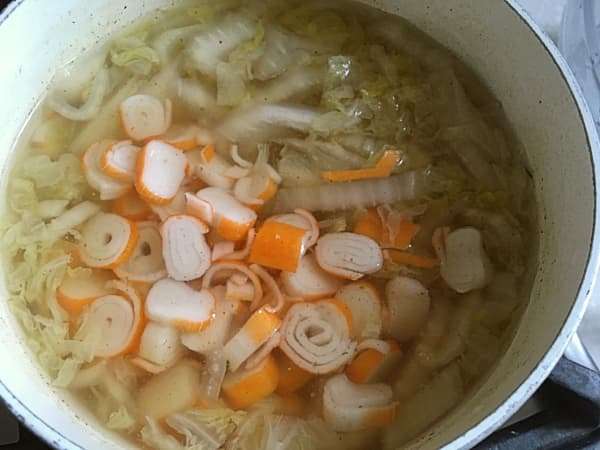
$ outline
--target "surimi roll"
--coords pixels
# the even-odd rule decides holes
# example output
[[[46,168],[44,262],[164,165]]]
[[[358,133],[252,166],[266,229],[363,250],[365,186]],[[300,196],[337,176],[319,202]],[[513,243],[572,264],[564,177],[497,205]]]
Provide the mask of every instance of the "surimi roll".
[[[161,135],[170,127],[171,121],[171,103],[168,99],[163,103],[158,99],[150,95],[138,94],[127,98],[121,103],[120,108],[121,123],[124,131],[130,138],[136,141],[141,141]]]
[[[357,344],[350,339],[351,318],[348,317],[349,313],[340,303],[326,300],[322,300],[314,303],[296,303],[288,310],[281,329],[282,339],[280,347],[293,363],[306,371],[317,374],[322,374],[334,371],[346,364],[352,358]]]
[[[376,384],[354,384],[343,374],[339,374],[330,378],[325,384],[323,392],[323,415],[326,421],[335,431],[344,432],[384,427],[392,422],[396,413],[398,403],[393,401],[393,393],[390,386],[382,383]]]
[[[83,155],[82,162],[82,166],[84,174],[89,185],[98,192],[101,200],[110,200],[118,198],[130,191],[132,187],[131,182],[118,179],[112,177],[103,172],[101,168],[101,160],[102,156],[107,149],[114,144],[114,141],[104,140],[90,146]]]
[[[162,252],[162,241],[158,226],[155,222],[137,222],[138,235],[138,239],[132,253],[126,261],[113,269],[115,274],[122,279],[139,282],[152,283],[164,278],[167,274]]]

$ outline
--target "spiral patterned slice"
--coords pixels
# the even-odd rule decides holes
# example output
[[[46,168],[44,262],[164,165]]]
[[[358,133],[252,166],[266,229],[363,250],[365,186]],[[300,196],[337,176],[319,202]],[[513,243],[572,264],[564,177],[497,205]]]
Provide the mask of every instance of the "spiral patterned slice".
[[[324,300],[313,303],[298,303],[291,307],[287,313],[281,330],[282,338],[280,347],[283,351],[297,366],[311,373],[320,374],[332,372],[347,363],[352,358],[357,344],[350,339],[350,328],[348,311],[342,310],[342,306],[339,302]]]

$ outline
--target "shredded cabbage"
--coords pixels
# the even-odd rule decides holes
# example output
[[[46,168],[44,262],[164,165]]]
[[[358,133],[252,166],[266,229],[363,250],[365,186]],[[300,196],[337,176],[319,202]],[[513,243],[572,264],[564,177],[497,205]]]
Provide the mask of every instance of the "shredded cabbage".
[[[117,66],[126,68],[131,74],[144,76],[148,76],[152,71],[154,67],[160,63],[160,57],[156,50],[146,43],[146,33],[138,35],[116,38],[110,51],[111,62]]]

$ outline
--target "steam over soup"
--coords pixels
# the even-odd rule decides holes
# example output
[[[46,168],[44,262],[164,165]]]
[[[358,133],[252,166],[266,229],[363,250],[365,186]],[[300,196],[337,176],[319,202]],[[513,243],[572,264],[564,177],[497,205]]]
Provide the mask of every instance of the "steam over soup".
[[[393,449],[411,440],[458,404],[499,359],[528,296],[527,274],[533,262],[535,209],[529,174],[497,101],[456,57],[400,19],[348,2],[183,1],[176,9],[156,12],[57,72],[52,87],[24,131],[9,182],[2,242],[10,306],[23,328],[29,346],[57,386],[74,391],[108,428],[124,433],[141,446],[158,449]]]

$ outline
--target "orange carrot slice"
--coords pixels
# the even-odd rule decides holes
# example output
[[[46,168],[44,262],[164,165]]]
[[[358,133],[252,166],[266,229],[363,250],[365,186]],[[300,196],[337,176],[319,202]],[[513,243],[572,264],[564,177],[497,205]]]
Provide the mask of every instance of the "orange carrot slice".
[[[299,390],[317,375],[315,375],[299,367],[281,351],[278,351],[273,353],[278,366],[280,377],[276,392],[283,396],[289,395]]]
[[[140,196],[145,200],[153,204],[162,205],[169,203],[176,195],[185,177],[188,164],[184,153],[172,146],[164,142],[156,140],[152,140],[146,144],[138,156],[136,168],[136,172],[135,187]]]
[[[101,270],[82,271],[77,269],[73,274],[67,273],[61,283],[57,290],[57,301],[67,312],[73,316],[80,314],[82,310],[97,298],[110,294],[111,290],[106,288],[106,282],[113,278],[111,271]]]
[[[373,168],[351,170],[325,171],[321,173],[321,177],[325,180],[331,182],[339,182],[350,181],[373,178],[381,178],[388,177],[400,159],[400,153],[395,150],[386,150]]]
[[[236,372],[230,373],[224,379],[222,386],[223,393],[229,405],[235,409],[243,409],[272,394],[275,390],[278,384],[279,378],[279,374],[277,366],[273,357],[269,355],[263,362],[253,369],[248,370],[244,369]]]
[[[82,238],[79,247],[81,260],[88,266],[98,268],[114,268],[126,261],[134,250],[138,237],[138,233],[136,224],[118,215],[109,213],[99,213],[84,224],[81,232]]]
[[[394,263],[411,266],[420,268],[429,269],[439,266],[439,259],[430,257],[393,249],[388,249],[384,251]]]
[[[144,201],[134,192],[130,192],[112,201],[112,211],[117,214],[133,221],[140,221],[148,219],[152,215],[152,211]]]
[[[130,138],[136,141],[140,141],[161,135],[170,127],[171,121],[171,102],[167,99],[164,104],[157,98],[149,95],[138,94],[127,98],[120,104],[120,116],[123,129]]]
[[[165,134],[161,136],[161,139],[171,145],[183,151],[188,151],[198,147],[197,135],[201,130],[196,124],[181,124],[172,126]]]
[[[134,145],[128,140],[112,143],[102,154],[100,160],[100,169],[107,175],[114,178],[125,181],[133,181],[135,174],[135,169],[137,157],[140,148]]]
[[[355,383],[370,383],[384,381],[389,374],[395,369],[399,362],[402,354],[400,347],[396,341],[392,340],[383,341],[376,339],[367,339],[361,343],[357,349],[357,354],[351,362],[346,368],[346,374],[351,381]]]
[[[211,322],[215,307],[215,297],[207,290],[196,291],[184,283],[166,278],[155,283],[148,293],[145,304],[145,310],[148,318],[160,323],[173,325],[179,330],[187,332],[195,332],[200,331],[207,327]]]
[[[223,354],[229,365],[230,370],[234,371],[238,369],[244,361],[260,348],[264,343],[268,341],[271,337],[279,328],[281,324],[281,319],[274,314],[268,312],[263,309],[259,309],[251,315],[247,321],[238,332],[227,343],[223,349]]]
[[[354,227],[353,232],[359,234],[366,236],[380,243],[384,241],[385,230],[381,222],[381,219],[377,212],[374,208],[369,208],[366,212],[359,217]]]
[[[257,234],[250,252],[249,261],[260,265],[289,272],[295,272],[299,264],[304,248],[304,238],[307,230],[291,225],[275,221],[267,221],[262,225]]]

